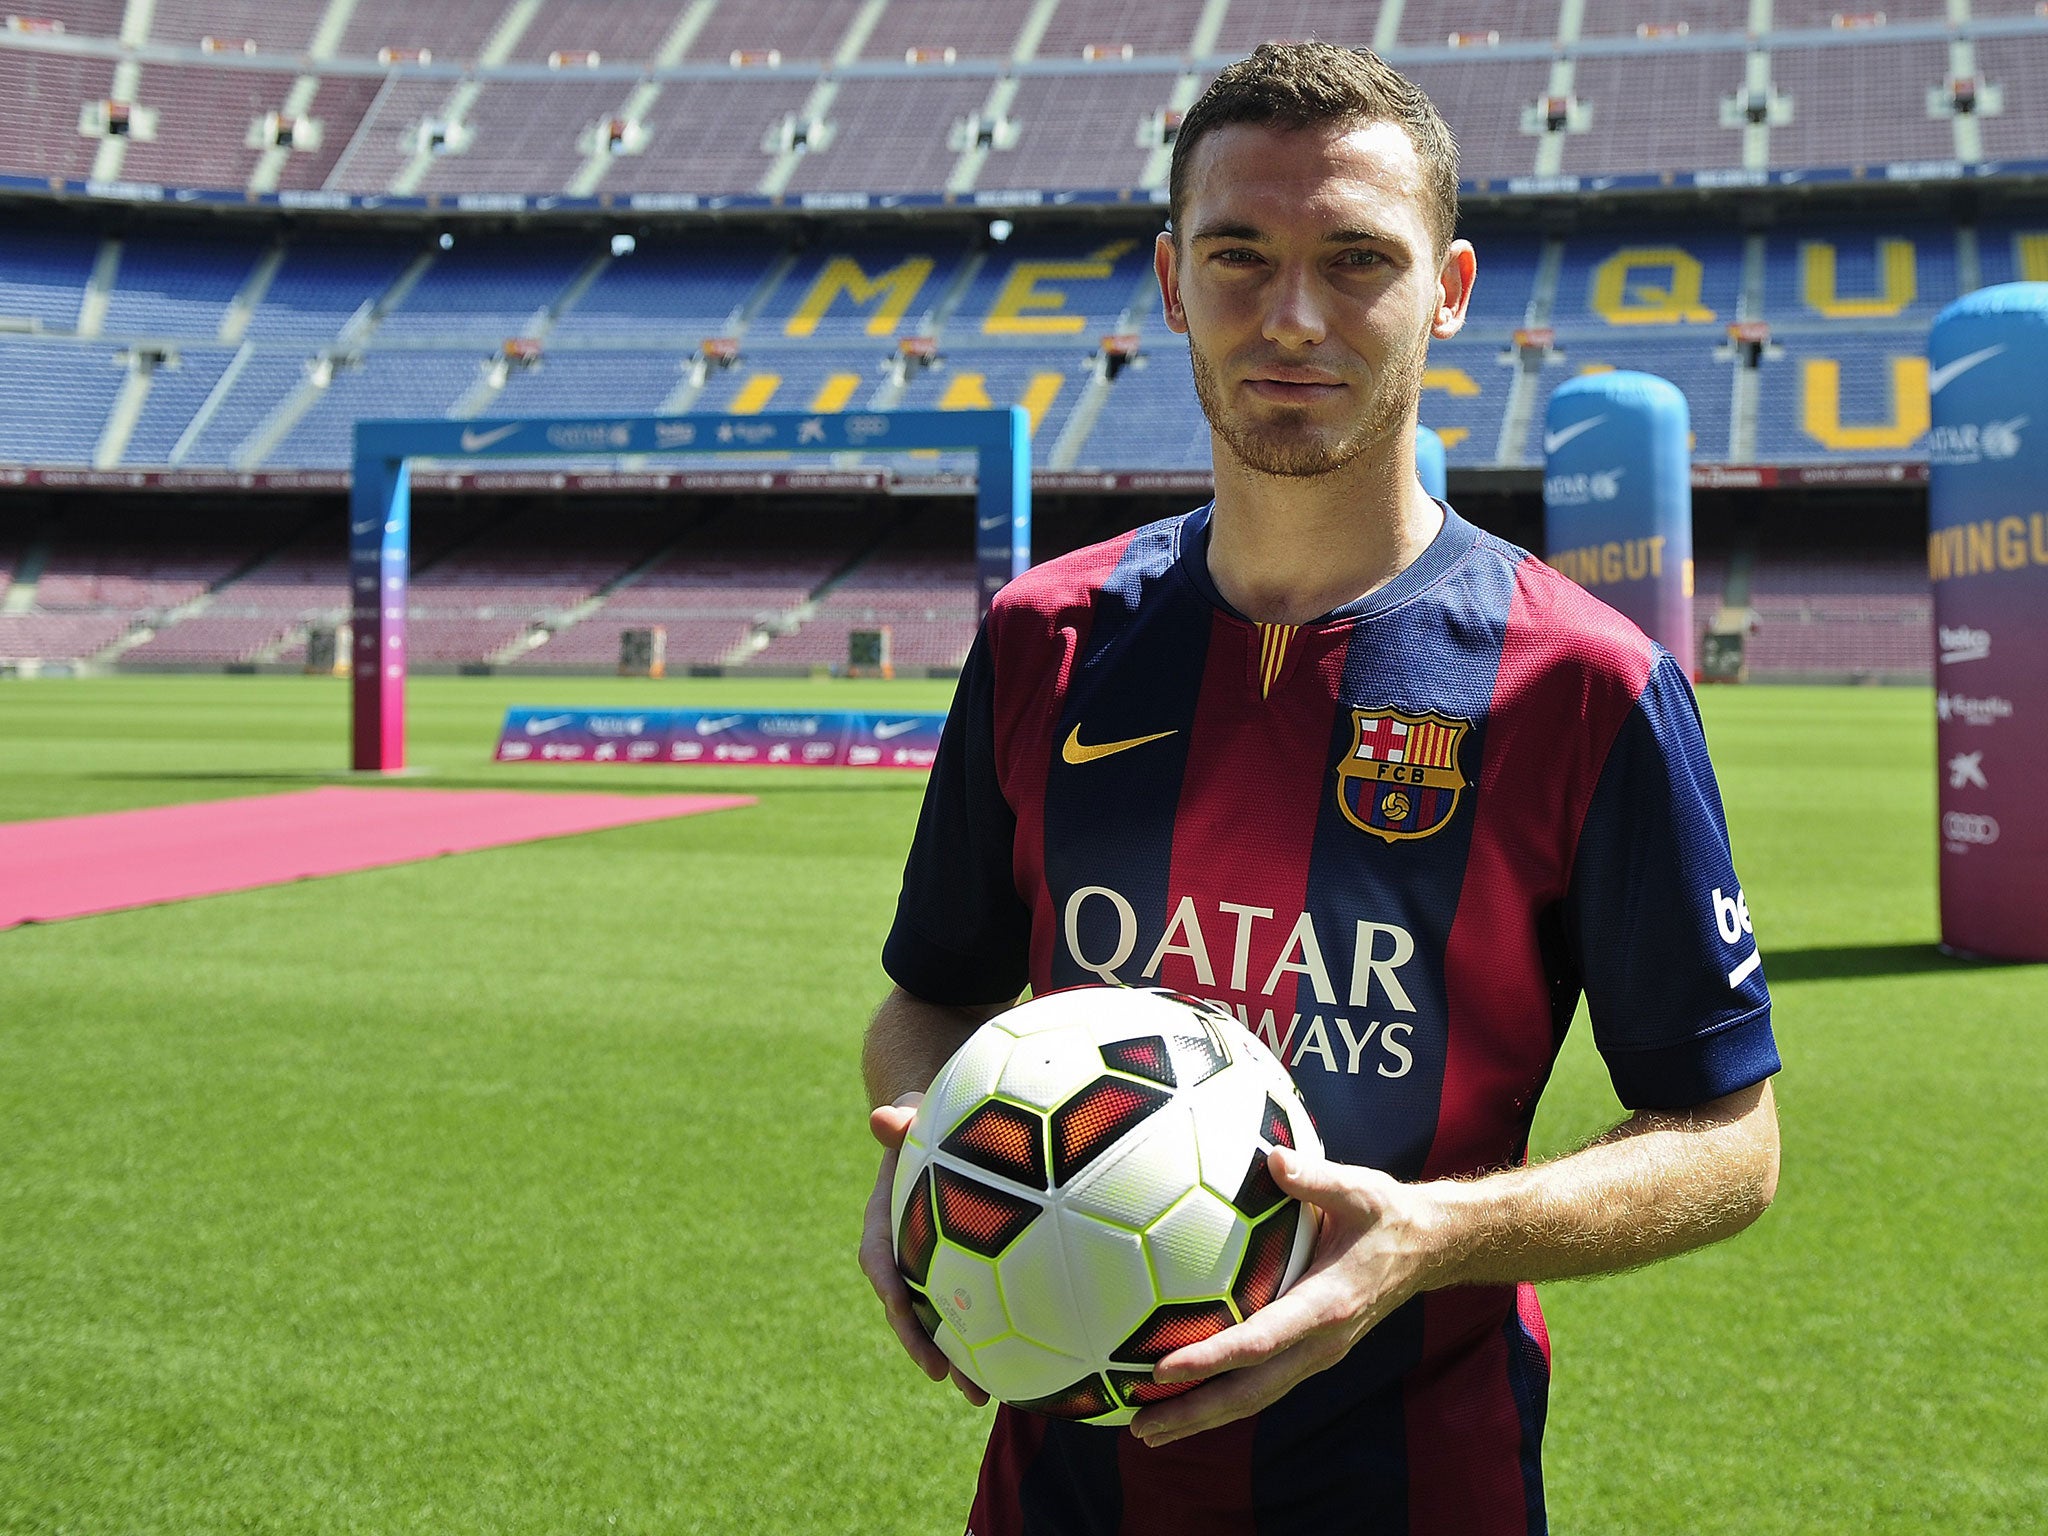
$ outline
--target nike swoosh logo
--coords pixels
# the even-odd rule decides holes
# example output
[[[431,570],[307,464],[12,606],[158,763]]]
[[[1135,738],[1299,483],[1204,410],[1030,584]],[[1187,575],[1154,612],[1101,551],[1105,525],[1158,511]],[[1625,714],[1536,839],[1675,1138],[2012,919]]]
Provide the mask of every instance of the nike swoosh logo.
[[[1546,454],[1554,453],[1565,444],[1607,420],[1605,413],[1573,424],[1556,432],[1545,432],[1544,443]]]
[[[700,720],[695,723],[695,730],[701,736],[708,736],[722,732],[740,723],[742,715],[736,714],[714,720]]]
[[[461,450],[466,453],[478,452],[501,441],[520,430],[521,423],[514,423],[485,432],[477,432],[467,429],[462,430],[460,441]]]
[[[879,740],[888,740],[917,728],[922,722],[915,720],[893,723],[877,723],[873,728],[872,734]]]
[[[370,533],[380,526],[381,519],[371,519],[366,521],[351,524],[352,533],[358,536]]]
[[[2006,344],[1995,344],[1952,361],[1936,369],[1931,370],[1928,376],[1928,386],[1930,394],[1937,394],[1955,378],[2006,350]]]
[[[537,735],[550,732],[570,722],[573,716],[566,714],[537,719],[530,719],[525,722],[525,729],[528,735]]]
[[[1085,764],[1158,740],[1175,735],[1178,731],[1172,730],[1096,745],[1084,745],[1079,738],[1080,727],[1076,725],[1062,746],[1061,753],[1063,761],[1071,765]]]
[[[984,531],[992,531],[1003,526],[1010,521],[1009,517],[1001,515],[991,518],[977,520],[979,528]]]

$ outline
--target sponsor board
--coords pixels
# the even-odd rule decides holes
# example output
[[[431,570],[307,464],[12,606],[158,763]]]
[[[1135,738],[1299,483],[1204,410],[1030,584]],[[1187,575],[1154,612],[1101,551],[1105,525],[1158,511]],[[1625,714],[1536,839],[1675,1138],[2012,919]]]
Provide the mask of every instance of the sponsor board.
[[[593,709],[514,706],[507,711],[493,758],[500,762],[604,762],[642,764],[930,769],[946,715],[932,712],[791,711],[671,709]]]

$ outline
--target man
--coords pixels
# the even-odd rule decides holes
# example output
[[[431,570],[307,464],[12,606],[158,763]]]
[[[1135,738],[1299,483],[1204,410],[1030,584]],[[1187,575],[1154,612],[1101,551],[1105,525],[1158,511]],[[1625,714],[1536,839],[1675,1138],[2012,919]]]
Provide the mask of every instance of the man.
[[[1741,899],[1690,690],[1667,653],[1571,583],[1427,497],[1414,474],[1413,444],[1426,346],[1462,326],[1476,259],[1455,231],[1456,151],[1427,98],[1369,53],[1273,44],[1223,73],[1183,122],[1172,169],[1172,228],[1156,249],[1167,324],[1188,336],[1196,392],[1213,431],[1214,504],[1034,569],[1001,594],[967,663],[925,804],[884,962],[897,985],[870,1026],[864,1062],[876,1137],[893,1150],[935,1071],[978,1023],[1032,990],[1097,981],[1166,985],[1222,1001],[1281,1054],[1322,1132],[1328,1161],[1275,1151],[1271,1173],[1322,1215],[1314,1262],[1294,1290],[1244,1323],[1165,1358],[1157,1377],[1205,1384],[1138,1414],[1128,1434],[999,1409],[969,1524],[974,1534],[1439,1531],[1474,1536],[1544,1529],[1540,1457],[1549,1347],[1530,1282],[1634,1266],[1732,1235],[1768,1206],[1776,1185],[1775,1047],[1752,939],[1716,920]],[[1629,1120],[1568,1157],[1524,1167],[1533,1110],[1581,992]],[[889,1262],[890,1149],[870,1204],[861,1260],[906,1348],[936,1380],[948,1374]]]

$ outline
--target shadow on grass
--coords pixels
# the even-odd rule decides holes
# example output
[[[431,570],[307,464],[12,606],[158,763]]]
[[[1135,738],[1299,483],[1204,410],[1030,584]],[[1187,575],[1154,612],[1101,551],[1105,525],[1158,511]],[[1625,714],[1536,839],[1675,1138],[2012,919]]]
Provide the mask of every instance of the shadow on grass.
[[[1765,951],[1765,974],[1771,982],[1856,979],[1926,973],[1975,971],[2007,962],[1966,958],[1945,953],[1934,943],[1831,946]]]

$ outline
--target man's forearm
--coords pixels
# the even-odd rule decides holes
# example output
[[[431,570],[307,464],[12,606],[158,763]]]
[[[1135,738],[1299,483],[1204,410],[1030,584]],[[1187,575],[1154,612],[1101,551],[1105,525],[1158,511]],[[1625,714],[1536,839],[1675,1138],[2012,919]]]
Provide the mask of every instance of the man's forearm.
[[[1733,1235],[1753,1222],[1775,1197],[1779,1137],[1769,1081],[1687,1113],[1640,1113],[1581,1150],[1545,1163],[1471,1179],[1434,1184],[1437,1230],[1427,1236],[1434,1255],[1425,1287],[1556,1279],[1622,1270],[1684,1252]]]
[[[930,1003],[897,987],[882,1002],[869,1026],[863,1044],[863,1074],[871,1107],[893,1104],[911,1092],[922,1093],[951,1056],[982,1022],[1009,1007],[1009,1003],[960,1007]]]

